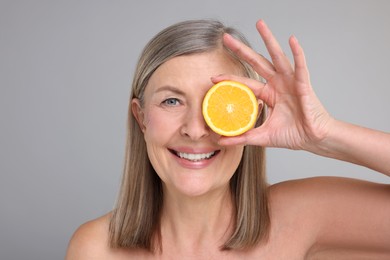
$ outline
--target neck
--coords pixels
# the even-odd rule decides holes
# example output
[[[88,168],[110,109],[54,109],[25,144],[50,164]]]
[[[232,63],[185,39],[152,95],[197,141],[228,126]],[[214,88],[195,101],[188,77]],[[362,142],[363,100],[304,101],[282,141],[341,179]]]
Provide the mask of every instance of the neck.
[[[211,192],[206,195],[191,197],[181,195],[176,197],[168,191],[164,190],[164,204],[162,213],[161,226],[163,244],[172,243],[176,249],[180,247],[188,252],[190,250],[199,250],[205,246],[217,248],[223,245],[230,233],[231,229],[233,208],[231,194],[228,186],[226,189]]]

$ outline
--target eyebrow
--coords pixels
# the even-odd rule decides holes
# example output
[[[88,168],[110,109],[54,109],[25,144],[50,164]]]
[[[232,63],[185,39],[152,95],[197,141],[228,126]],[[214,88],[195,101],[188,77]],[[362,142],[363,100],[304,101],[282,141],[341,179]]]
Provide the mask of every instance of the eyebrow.
[[[168,86],[163,86],[158,88],[155,92],[156,93],[167,91],[172,92],[179,95],[183,95],[184,97],[185,93],[183,91],[175,87],[167,85]]]

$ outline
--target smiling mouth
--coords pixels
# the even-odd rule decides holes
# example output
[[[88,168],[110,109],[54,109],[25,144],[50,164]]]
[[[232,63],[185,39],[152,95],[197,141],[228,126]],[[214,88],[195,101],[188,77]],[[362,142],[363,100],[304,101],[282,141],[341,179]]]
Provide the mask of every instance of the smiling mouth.
[[[180,152],[173,150],[169,149],[170,152],[180,158],[183,159],[194,162],[210,159],[221,151],[218,150],[208,153],[188,153]]]

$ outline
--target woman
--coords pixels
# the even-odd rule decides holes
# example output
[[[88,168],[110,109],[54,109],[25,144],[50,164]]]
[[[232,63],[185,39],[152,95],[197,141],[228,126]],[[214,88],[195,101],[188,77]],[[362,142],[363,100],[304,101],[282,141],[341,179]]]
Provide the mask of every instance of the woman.
[[[113,212],[83,225],[77,230],[70,242],[67,259],[313,259],[388,259],[390,255],[390,189],[388,185],[350,179],[325,177],[291,181],[267,186],[264,173],[263,147],[280,147],[297,150],[302,150],[368,167],[384,174],[390,175],[390,134],[363,128],[336,120],[327,113],[312,90],[303,52],[295,36],[289,40],[295,63],[294,69],[263,20],[257,23],[257,28],[270,54],[272,62],[254,52],[238,32],[217,22],[200,20],[183,22],[169,27],[154,37],[144,49],[135,74],[129,110],[129,127],[125,170],[117,204]],[[206,92],[213,84],[223,80],[234,80],[247,84],[269,109],[262,111],[257,127],[238,137],[220,137],[206,126],[201,111],[201,103]]]

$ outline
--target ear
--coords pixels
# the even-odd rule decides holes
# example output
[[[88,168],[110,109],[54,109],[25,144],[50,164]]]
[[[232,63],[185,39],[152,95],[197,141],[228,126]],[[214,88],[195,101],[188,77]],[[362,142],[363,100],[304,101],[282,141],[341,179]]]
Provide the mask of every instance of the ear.
[[[137,98],[133,98],[131,101],[131,109],[132,113],[136,120],[142,132],[146,131],[145,130],[144,117],[144,112],[142,108],[140,100]]]
[[[259,119],[265,111],[263,111],[264,109],[264,101],[263,101],[259,99],[258,100],[258,111],[257,120],[259,120]],[[259,124],[257,121],[256,125]]]
[[[263,101],[259,99],[258,100],[258,115],[259,115],[264,111],[262,111],[264,107],[264,101]]]

